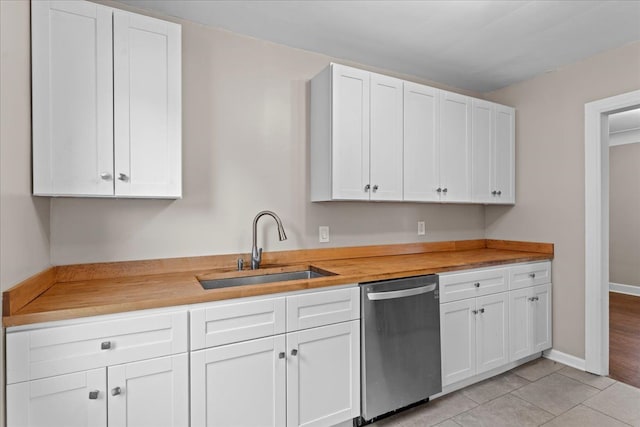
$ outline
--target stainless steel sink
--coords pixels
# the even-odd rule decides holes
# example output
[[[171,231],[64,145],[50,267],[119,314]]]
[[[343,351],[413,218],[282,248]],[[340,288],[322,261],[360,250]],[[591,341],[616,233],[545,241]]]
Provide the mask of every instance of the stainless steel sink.
[[[199,280],[204,289],[215,289],[239,286],[296,280],[309,279],[324,277],[333,274],[331,273],[323,272],[312,270],[304,270],[300,271],[266,274],[250,276],[220,279],[208,280]]]

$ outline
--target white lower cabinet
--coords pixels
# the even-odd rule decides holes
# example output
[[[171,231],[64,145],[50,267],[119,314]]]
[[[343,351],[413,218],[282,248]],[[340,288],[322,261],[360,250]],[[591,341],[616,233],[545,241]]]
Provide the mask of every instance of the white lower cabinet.
[[[441,322],[442,370],[443,387],[445,386],[487,371],[507,363],[508,359],[508,302],[508,293],[499,293],[483,297],[473,298],[442,304],[440,308]]]
[[[172,356],[69,374],[7,385],[7,426],[34,427],[116,427],[169,426],[176,427],[189,425],[188,402],[188,359],[186,354]]]
[[[532,287],[515,290],[510,292],[510,342],[510,360],[513,361],[547,349],[552,346],[551,298],[551,283]]]

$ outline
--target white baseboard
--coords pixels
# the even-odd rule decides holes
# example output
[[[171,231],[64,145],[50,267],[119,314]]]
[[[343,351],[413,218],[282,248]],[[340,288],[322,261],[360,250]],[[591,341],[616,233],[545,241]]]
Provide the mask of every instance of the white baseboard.
[[[615,292],[629,295],[640,296],[640,286],[636,286],[616,283],[610,283],[609,288],[610,292]]]
[[[547,358],[549,359],[580,370],[585,371],[586,367],[585,360],[577,357],[554,349],[550,349],[543,352],[543,357]]]

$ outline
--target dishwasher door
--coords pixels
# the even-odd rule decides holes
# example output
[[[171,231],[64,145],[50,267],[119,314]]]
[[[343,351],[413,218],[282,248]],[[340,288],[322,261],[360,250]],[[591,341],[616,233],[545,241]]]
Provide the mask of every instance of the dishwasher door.
[[[441,391],[441,356],[440,345],[439,284],[437,275],[431,275],[379,282],[361,284],[361,302],[362,318],[361,322],[362,362],[362,418],[367,421],[379,416],[423,400]]]

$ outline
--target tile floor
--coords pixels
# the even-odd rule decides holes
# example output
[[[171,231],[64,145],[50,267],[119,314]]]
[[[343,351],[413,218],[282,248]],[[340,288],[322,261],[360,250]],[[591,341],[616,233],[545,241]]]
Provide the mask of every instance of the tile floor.
[[[461,426],[506,427],[546,426],[563,427],[592,427],[640,426],[640,389],[616,381],[610,378],[592,375],[544,358],[540,358],[498,376],[473,385],[422,405],[372,424],[375,427],[420,427],[424,426],[457,427]]]

